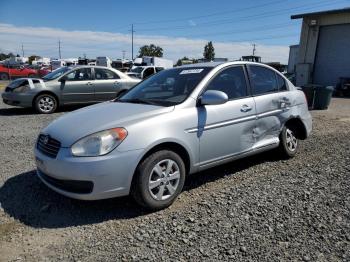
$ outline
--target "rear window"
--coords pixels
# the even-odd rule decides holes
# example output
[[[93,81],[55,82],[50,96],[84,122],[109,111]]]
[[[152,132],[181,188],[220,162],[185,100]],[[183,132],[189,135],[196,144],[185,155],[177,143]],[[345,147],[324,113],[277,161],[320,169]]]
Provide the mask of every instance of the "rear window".
[[[13,88],[15,88],[26,85],[28,84],[28,80],[22,79],[18,79],[13,81],[8,85],[8,87]]]

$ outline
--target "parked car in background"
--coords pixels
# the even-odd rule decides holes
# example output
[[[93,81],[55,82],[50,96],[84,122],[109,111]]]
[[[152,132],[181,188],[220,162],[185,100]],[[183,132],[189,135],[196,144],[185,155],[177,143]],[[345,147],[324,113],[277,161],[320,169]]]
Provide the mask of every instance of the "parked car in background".
[[[299,149],[299,140],[307,138],[312,128],[312,121],[304,94],[300,91],[278,71],[262,64],[249,62],[238,61],[226,63],[207,63],[178,67],[162,71],[146,79],[118,99],[78,110],[57,119],[39,133],[35,149],[38,176],[49,188],[69,197],[87,200],[101,199],[132,194],[138,203],[150,209],[161,209],[170,205],[181,192],[187,175],[230,161],[273,149],[278,149],[280,157],[293,157]]]
[[[51,72],[51,67],[49,66],[35,65],[31,65],[26,68],[29,68],[35,70],[36,70],[37,74],[37,76],[41,78],[45,76],[46,75]]]
[[[132,87],[137,84],[140,80],[133,79],[123,73],[111,68],[92,66],[77,66],[75,67],[62,67],[50,73],[43,77],[42,81],[37,82],[33,80],[33,85],[30,85],[31,81],[27,79],[19,79],[10,83],[2,94],[3,102],[10,105],[25,107],[34,107],[38,113],[52,113],[60,106],[71,104],[87,104],[105,101],[113,99],[122,94]]]
[[[135,78],[144,79],[154,74],[163,70],[164,70],[164,67],[146,66],[135,66],[126,74],[128,75]]]
[[[15,78],[24,77],[31,77],[29,78],[37,77],[37,71],[33,69],[27,68],[23,67],[25,66],[13,65],[0,65],[0,80],[7,80]]]

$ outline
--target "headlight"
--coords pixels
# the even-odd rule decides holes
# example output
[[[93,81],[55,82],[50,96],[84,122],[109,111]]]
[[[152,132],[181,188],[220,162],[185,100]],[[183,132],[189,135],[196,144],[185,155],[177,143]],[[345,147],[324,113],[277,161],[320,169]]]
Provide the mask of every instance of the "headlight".
[[[18,93],[26,92],[30,90],[31,89],[30,86],[26,85],[18,87],[14,89],[13,88],[13,92]]]
[[[81,139],[72,145],[71,151],[74,156],[99,156],[107,154],[117,147],[126,137],[127,133],[126,129],[122,128],[115,128],[103,131],[92,134]]]

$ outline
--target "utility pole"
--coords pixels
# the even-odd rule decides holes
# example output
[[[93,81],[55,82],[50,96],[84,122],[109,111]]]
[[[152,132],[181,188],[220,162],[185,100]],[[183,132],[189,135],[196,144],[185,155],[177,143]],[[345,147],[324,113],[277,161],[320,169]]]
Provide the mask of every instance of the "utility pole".
[[[22,57],[24,57],[24,51],[23,42],[22,45]]]
[[[256,46],[255,42],[253,45],[252,43],[253,49],[253,56],[255,56]]]
[[[123,61],[125,59],[125,55],[126,51],[124,50],[122,51],[122,55]]]
[[[59,54],[59,59],[61,59],[61,43],[60,38],[58,42]]]
[[[132,23],[131,31],[131,35],[132,39],[131,38],[132,42],[132,51],[131,49],[132,53],[131,59],[133,60],[134,59],[134,55],[133,50],[134,52],[133,48],[134,50],[134,43],[133,45],[134,39],[134,34],[135,30],[134,32],[134,27]]]

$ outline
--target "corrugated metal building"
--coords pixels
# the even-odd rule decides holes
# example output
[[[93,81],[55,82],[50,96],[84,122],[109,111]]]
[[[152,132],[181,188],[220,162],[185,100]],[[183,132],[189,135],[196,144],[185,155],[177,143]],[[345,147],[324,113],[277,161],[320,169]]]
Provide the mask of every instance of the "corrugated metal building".
[[[296,68],[296,82],[297,86],[302,86],[310,83],[324,85],[330,85],[335,86],[341,77],[350,77],[350,8],[319,12],[300,14],[291,16],[292,19],[303,19]]]

